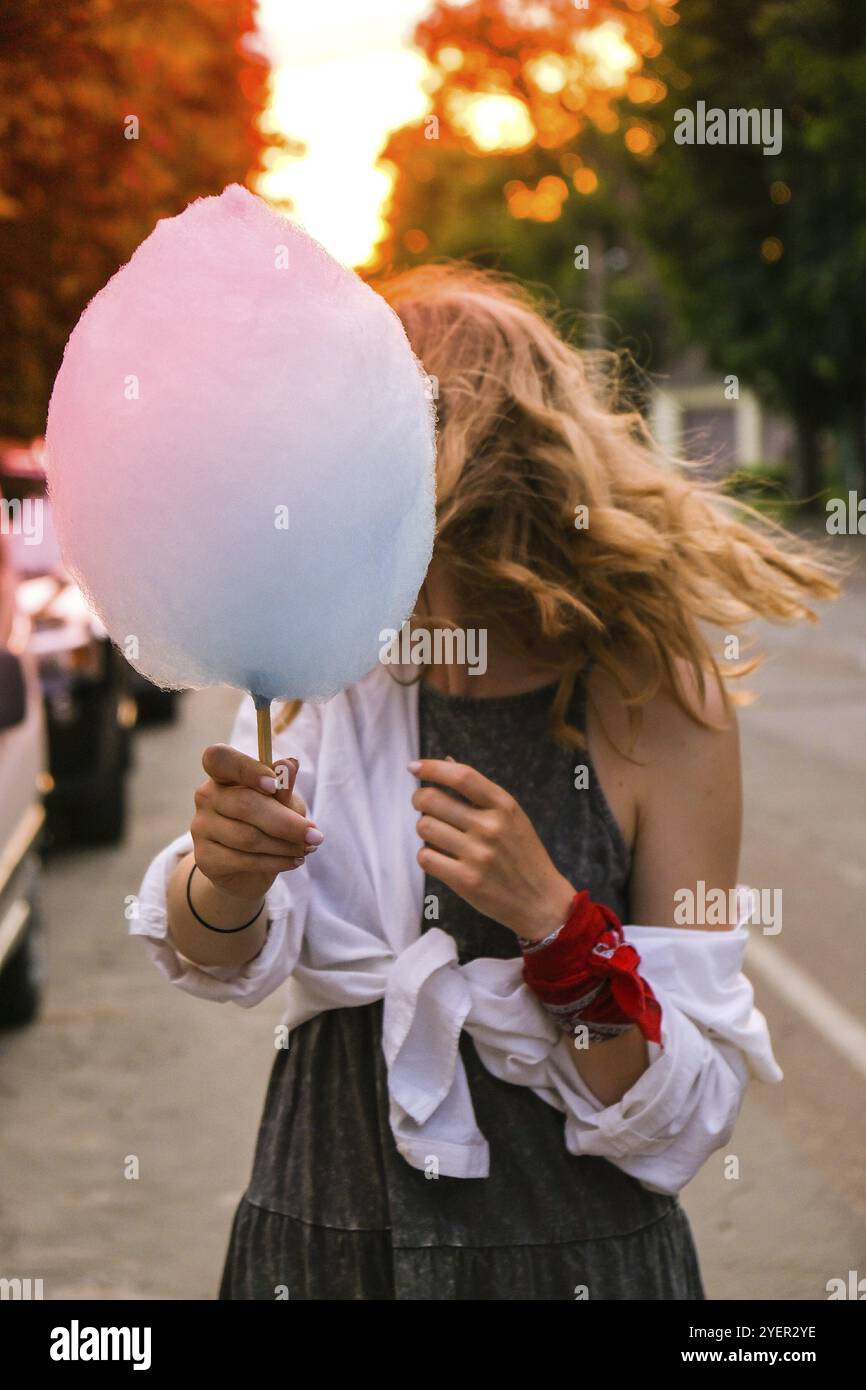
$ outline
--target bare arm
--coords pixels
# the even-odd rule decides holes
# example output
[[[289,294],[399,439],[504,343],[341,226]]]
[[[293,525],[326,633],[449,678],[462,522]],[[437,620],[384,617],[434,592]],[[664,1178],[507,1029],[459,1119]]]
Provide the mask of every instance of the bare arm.
[[[211,925],[225,930],[228,934],[207,931],[189,910],[186,893],[191,871],[195,864],[195,854],[191,853],[180,860],[169,881],[167,898],[169,934],[181,955],[194,964],[212,966],[240,966],[256,956],[264,944],[267,933],[267,918],[263,896],[253,899],[243,899],[226,894],[199,872],[193,873],[190,889],[196,911]],[[252,924],[242,931],[230,931],[251,920]]]
[[[673,927],[676,890],[695,887],[700,879],[710,888],[730,889],[736,887],[741,835],[741,781],[738,731],[733,715],[726,715],[719,691],[710,690],[702,712],[723,731],[705,730],[688,718],[669,697],[658,697],[647,707],[636,754],[642,765],[636,769],[623,765],[616,781],[633,799],[634,840],[630,889],[631,920],[636,924]],[[616,1039],[574,1051],[575,1064],[583,1080],[603,1104],[615,1104],[648,1067],[647,1045],[636,1026]],[[610,750],[597,760],[609,774],[613,771]],[[723,930],[727,928],[693,923],[700,930]],[[615,736],[625,733],[624,725]]]

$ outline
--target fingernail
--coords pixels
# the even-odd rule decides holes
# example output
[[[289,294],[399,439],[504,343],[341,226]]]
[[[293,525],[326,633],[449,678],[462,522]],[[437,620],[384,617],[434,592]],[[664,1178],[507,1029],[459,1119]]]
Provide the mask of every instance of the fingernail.
[[[407,765],[408,770],[414,774],[418,773],[422,763],[418,760],[412,760]]]
[[[306,830],[304,839],[306,844],[316,846],[322,843],[324,839],[323,833],[314,827],[311,827]]]
[[[293,867],[297,868],[301,866],[305,863],[305,857],[300,857],[293,860]]]
[[[277,788],[276,778],[272,776],[266,776],[264,775],[258,778],[258,786],[263,792],[272,794],[276,792]]]

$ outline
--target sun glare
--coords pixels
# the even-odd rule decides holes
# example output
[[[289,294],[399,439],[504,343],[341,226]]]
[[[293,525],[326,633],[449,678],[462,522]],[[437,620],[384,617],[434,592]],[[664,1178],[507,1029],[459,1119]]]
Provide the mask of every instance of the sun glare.
[[[470,138],[477,148],[484,152],[518,150],[526,148],[535,137],[535,128],[526,105],[517,98],[504,94],[488,93],[460,95],[451,114],[454,125]]]
[[[617,88],[623,86],[631,69],[639,63],[639,57],[625,38],[625,28],[617,21],[609,20],[593,28],[582,30],[575,40],[575,48],[590,64],[590,79],[597,85],[610,88]]]
[[[273,63],[272,97],[265,124],[304,144],[303,156],[284,156],[272,161],[257,185],[263,197],[292,202],[292,216],[344,264],[360,267],[368,263],[384,229],[381,213],[391,189],[391,177],[375,163],[391,131],[422,116],[430,103],[421,85],[427,68],[423,57],[409,47],[405,31],[425,7],[405,0],[369,0],[362,9],[347,0],[332,0],[302,14],[276,0],[262,0],[259,9],[259,24]]]
[[[391,187],[389,175],[375,164],[390,130],[422,115],[428,102],[419,85],[425,67],[420,56],[407,50],[401,53],[378,53],[317,63],[306,68],[282,67],[274,75],[273,96],[268,118],[275,128],[301,140],[306,148],[303,157],[283,156],[262,176],[258,189],[265,197],[292,200],[294,216],[341,262],[358,267],[366,263],[383,230],[381,211]]]
[[[428,70],[425,58],[410,45],[411,28],[427,7],[423,0],[366,0],[362,8],[353,0],[325,0],[317,7],[288,7],[280,0],[259,0],[259,27],[273,66],[272,97],[264,124],[303,144],[304,154],[272,156],[257,186],[264,197],[292,203],[292,215],[339,260],[354,267],[367,266],[385,230],[382,215],[391,190],[393,175],[376,164],[390,133],[402,125],[422,119],[431,106],[424,85]],[[571,60],[552,54],[538,58],[532,76],[541,90],[552,94],[577,77],[571,67],[579,63],[582,77],[601,88],[622,88],[640,59],[626,40],[622,24],[611,20],[579,34]],[[465,92],[456,98],[450,117],[481,152],[524,150],[538,135],[525,102],[504,93]],[[555,200],[535,190],[532,216],[547,215]],[[447,49],[438,55],[445,67],[459,67],[460,51]]]

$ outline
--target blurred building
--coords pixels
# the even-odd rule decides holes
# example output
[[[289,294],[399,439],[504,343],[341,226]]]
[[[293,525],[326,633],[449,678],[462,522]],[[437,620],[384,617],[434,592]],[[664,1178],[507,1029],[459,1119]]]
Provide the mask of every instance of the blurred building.
[[[792,461],[796,442],[794,428],[787,419],[766,409],[743,381],[708,371],[700,352],[696,350],[680,359],[653,393],[650,414],[654,434],[665,450],[675,455],[707,459],[711,473],[722,476],[736,469],[747,469],[759,465],[774,470]]]

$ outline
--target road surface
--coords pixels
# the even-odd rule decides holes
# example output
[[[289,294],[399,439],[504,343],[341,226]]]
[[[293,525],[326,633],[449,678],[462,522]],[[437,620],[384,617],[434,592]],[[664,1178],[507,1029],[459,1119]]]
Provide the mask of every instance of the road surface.
[[[47,1003],[38,1025],[0,1039],[2,1206],[0,1213],[0,1276],[43,1278],[45,1298],[214,1298],[231,1217],[246,1181],[280,1013],[279,995],[250,1011],[198,1001],[169,987],[125,932],[124,907],[152,853],[188,824],[201,747],[227,735],[235,696],[213,691],[186,697],[181,724],[138,736],[131,835],[120,849],[67,855],[51,864],[44,884],[44,913],[49,930]],[[787,1080],[778,1087],[753,1085],[731,1144],[712,1158],[683,1196],[695,1228],[709,1297],[760,1300],[825,1298],[828,1279],[866,1276],[864,913],[866,872],[866,568],[861,559],[842,602],[827,611],[822,627],[767,632],[770,660],[751,683],[762,699],[742,715],[747,815],[742,878],[751,884],[783,890],[783,928],[777,935],[755,934],[748,966]]]

